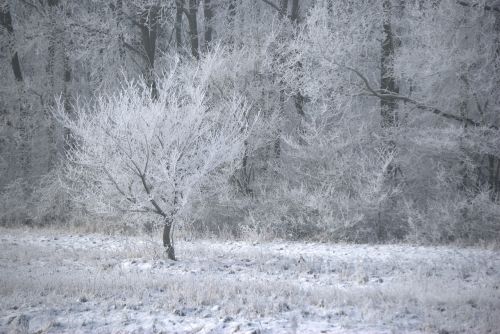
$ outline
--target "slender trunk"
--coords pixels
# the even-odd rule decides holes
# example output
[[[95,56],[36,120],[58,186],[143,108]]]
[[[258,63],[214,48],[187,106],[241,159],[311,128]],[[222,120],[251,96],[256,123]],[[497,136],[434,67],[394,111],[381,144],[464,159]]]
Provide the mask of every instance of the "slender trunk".
[[[67,50],[66,49],[64,57],[64,65],[63,63],[64,71],[64,90],[63,88],[64,108],[65,112],[68,116],[72,114],[71,93],[71,87],[72,74],[70,62]],[[69,128],[64,128],[64,151],[67,152],[70,150],[73,145],[71,133]]]
[[[48,106],[45,111],[47,117],[49,121],[49,124],[47,128],[47,135],[49,143],[49,149],[47,167],[48,171],[52,170],[57,160],[57,146],[56,127],[56,123],[50,112],[50,108],[55,107],[55,97],[58,93],[58,89],[56,86],[55,71],[56,59],[58,55],[57,49],[60,44],[61,46],[61,36],[62,32],[57,19],[58,14],[56,9],[59,5],[59,0],[48,0],[50,23],[51,30],[49,34],[48,47],[48,55],[46,71],[47,74],[49,91]]]
[[[279,91],[279,111],[280,119],[284,115],[285,101],[284,81],[280,78],[278,83]],[[274,144],[274,153],[276,158],[279,158],[281,155],[281,134],[282,132],[281,127],[281,123],[278,126],[276,137]],[[280,0],[279,11],[279,17],[281,21],[287,16],[288,6],[288,0]],[[281,35],[279,38],[282,43],[286,42],[285,41],[285,36],[284,31],[281,31]],[[282,55],[277,55],[279,64],[284,62]]]
[[[26,102],[25,97],[24,80],[21,68],[19,57],[17,52],[13,24],[8,1],[0,7],[0,24],[7,32],[9,49],[11,56],[11,66],[15,79],[15,89],[18,95],[19,117],[18,127],[17,129],[21,140],[18,154],[21,173],[21,177],[24,179],[23,186],[23,191],[25,198],[29,195],[30,189],[28,179],[30,175],[31,167],[31,135],[29,130],[29,126],[31,119],[31,115],[30,110]]]
[[[394,37],[391,21],[392,9],[391,0],[385,0],[383,4],[384,20],[383,25],[384,39],[382,43],[381,66],[381,90],[395,93],[399,93],[399,88],[396,82],[394,71],[394,60],[396,43]],[[397,101],[392,99],[380,99],[381,117],[382,119],[381,124],[382,128],[390,129],[396,126],[398,122]],[[398,168],[393,164],[388,165],[387,173],[390,178],[394,178]],[[387,142],[388,148],[391,153],[397,149],[394,141],[392,139]]]
[[[498,181],[500,166],[500,160],[496,158],[496,157],[492,155],[488,155],[488,160],[489,186],[491,199],[493,202],[496,198],[496,197],[498,190]]]
[[[155,6],[152,6],[141,15],[140,25],[141,35],[141,41],[143,45],[146,56],[145,57],[146,64],[145,77],[151,90],[151,95],[153,99],[158,99],[158,93],[156,82],[154,75],[154,67],[156,47],[159,7]]]
[[[180,54],[182,47],[182,18],[183,14],[184,0],[176,0],[176,11],[175,26],[176,46]]]
[[[464,143],[469,136],[468,133],[467,122],[465,121],[468,117],[468,112],[467,97],[469,93],[468,90],[466,70],[467,72],[467,66],[464,64],[462,65],[464,73],[460,76],[460,80],[459,84],[460,88],[460,95],[462,99],[459,105],[459,109],[460,115],[463,120],[462,124],[463,130],[462,134],[459,139],[459,147],[461,154],[464,158],[460,161],[462,177],[462,182],[458,188],[463,191],[466,195],[470,187],[470,181],[469,172],[466,160],[469,154]]]
[[[205,29],[204,37],[205,49],[209,50],[212,39],[212,35],[213,27],[212,29],[213,11],[211,1],[212,0],[204,0],[204,7]]]
[[[280,19],[286,17],[288,9],[288,0],[280,0],[280,7],[279,15]]]
[[[493,199],[497,202],[500,198],[500,158],[495,158],[497,164],[496,169],[495,175],[493,179],[493,184],[491,185],[494,190],[493,193],[494,194]],[[495,19],[495,23],[494,27],[496,32],[495,43],[496,47],[495,52],[497,59],[500,57],[500,13],[496,13]],[[500,76],[497,76],[496,85],[496,92],[500,91]]]
[[[199,46],[198,33],[197,20],[198,0],[189,0],[189,7],[186,13],[188,20],[190,36],[191,52],[192,56],[196,59],[199,59]]]
[[[392,31],[391,16],[391,10],[392,8],[390,0],[385,0],[383,5],[384,13],[383,31],[385,36],[382,44],[381,67],[381,89],[384,90],[395,93],[399,93],[399,89],[394,74],[394,65],[395,43],[394,36]],[[398,120],[397,108],[397,104],[396,100],[390,99],[380,99],[382,122],[382,127],[387,128],[395,126]]]
[[[241,178],[241,185],[240,187],[243,193],[248,196],[249,195],[253,197],[253,191],[250,186],[250,184],[252,180],[253,172],[251,167],[249,166],[248,161],[249,156],[248,155],[248,142],[246,139],[244,142],[244,147],[245,147],[242,161]]]
[[[117,0],[116,5],[116,26],[119,32],[118,35],[118,49],[120,60],[120,67],[123,67],[125,63],[125,57],[126,55],[124,45],[124,34],[122,29],[121,26],[124,19],[123,4],[123,0]]]
[[[71,115],[72,111],[71,90],[72,72],[69,54],[70,54],[70,49],[73,45],[73,41],[71,40],[68,41],[67,35],[61,37],[62,46],[63,74],[63,90],[62,94],[65,112],[67,115]],[[73,144],[71,141],[71,134],[69,128],[64,128],[63,132],[64,140],[64,145],[63,149],[65,154],[71,148]],[[68,10],[66,13],[66,17],[69,18],[71,14]]]
[[[227,19],[229,28],[231,32],[230,31],[230,36],[228,42],[228,46],[229,44],[230,48],[234,47],[235,41],[235,20],[237,4],[236,5],[236,0],[230,0],[230,2],[228,8],[228,14]]]
[[[396,44],[391,21],[392,11],[392,7],[391,0],[384,0],[383,7],[383,29],[384,37],[382,42],[381,59],[381,71],[380,86],[381,90],[395,93],[399,93],[399,88],[396,82],[394,71],[394,60]],[[390,100],[380,99],[381,123],[381,127],[386,130],[390,139],[386,141],[386,145],[390,154],[394,154],[396,150],[396,146],[395,142],[391,137],[392,128],[397,126],[398,121],[397,104],[397,100]],[[376,230],[377,240],[384,241],[388,236],[388,232],[389,226],[385,226],[385,223],[389,223],[390,218],[386,221],[382,220],[382,214],[379,210],[379,221]],[[390,188],[395,186],[397,173],[399,169],[396,164],[390,163],[386,170],[388,185]],[[395,198],[388,198],[388,207],[384,209],[391,212],[395,203]]]
[[[163,232],[163,245],[168,259],[176,261],[175,252],[172,233],[173,231],[173,219],[171,218],[165,218]]]
[[[496,159],[497,164],[496,171],[494,179],[494,197],[493,197],[495,201],[499,201],[498,200],[500,192],[500,159]]]
[[[291,16],[290,18],[293,24],[298,22],[299,14],[299,8],[300,8],[299,4],[299,0],[292,0]]]
[[[303,117],[305,116],[304,110],[304,106],[305,100],[303,95],[300,89],[294,96],[294,103],[298,114]],[[294,27],[295,28],[297,27],[299,20],[299,0],[292,0],[291,16],[290,18]],[[300,74],[302,76],[303,67],[301,62],[299,60],[296,65],[296,69]],[[294,33],[295,37],[297,33],[296,28]]]

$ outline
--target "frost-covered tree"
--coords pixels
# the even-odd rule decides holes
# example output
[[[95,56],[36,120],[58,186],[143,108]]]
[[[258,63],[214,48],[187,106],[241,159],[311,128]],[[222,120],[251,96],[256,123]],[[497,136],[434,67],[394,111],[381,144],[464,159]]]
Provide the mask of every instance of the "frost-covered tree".
[[[133,213],[154,214],[161,217],[163,222],[163,241],[168,257],[175,260],[172,230],[179,213],[197,191],[209,180],[211,184],[224,183],[230,171],[235,169],[241,157],[243,144],[248,132],[247,114],[250,108],[245,100],[229,90],[227,95],[215,101],[210,93],[212,78],[221,66],[220,57],[216,55],[209,55],[196,65],[183,65],[175,64],[158,79],[158,96],[152,97],[148,85],[143,82],[128,82],[118,94],[100,97],[93,106],[80,106],[75,109],[76,119],[69,119],[63,112],[59,112],[64,125],[70,128],[74,136],[76,146],[68,153],[67,176],[70,183],[75,185],[73,193],[75,200],[86,204],[87,208],[103,212],[115,211]]]

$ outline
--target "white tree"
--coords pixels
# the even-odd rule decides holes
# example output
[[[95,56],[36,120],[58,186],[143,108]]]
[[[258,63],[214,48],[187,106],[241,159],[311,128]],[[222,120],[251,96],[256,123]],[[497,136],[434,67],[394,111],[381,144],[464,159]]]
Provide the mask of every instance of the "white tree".
[[[226,96],[210,95],[212,76],[222,66],[220,54],[208,56],[196,65],[176,63],[158,79],[158,98],[152,97],[146,82],[127,82],[121,92],[115,95],[99,97],[94,106],[80,106],[75,108],[76,117],[70,120],[59,107],[58,116],[74,136],[75,143],[68,155],[67,174],[70,182],[77,185],[73,194],[75,199],[100,212],[129,212],[160,215],[164,223],[163,242],[169,259],[175,259],[172,237],[173,225],[181,210],[205,181],[214,182],[224,181],[229,173],[241,159],[242,146],[248,132],[248,112],[250,108],[244,99],[228,91]]]

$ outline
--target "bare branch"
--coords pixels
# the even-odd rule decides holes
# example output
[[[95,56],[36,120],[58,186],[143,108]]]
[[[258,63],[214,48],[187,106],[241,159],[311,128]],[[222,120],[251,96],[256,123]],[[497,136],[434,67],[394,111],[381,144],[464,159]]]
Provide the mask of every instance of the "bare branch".
[[[163,212],[163,211],[156,201],[151,197],[151,192],[150,188],[147,183],[146,177],[147,176],[141,173],[140,176],[141,181],[145,191],[150,197],[149,201],[153,206],[155,208],[155,212],[165,218],[168,216]]]
[[[145,55],[134,47],[128,43],[124,41],[122,41],[124,46],[128,49],[139,55],[139,56],[147,61],[148,60],[146,56],[147,55]]]
[[[103,169],[106,174],[108,177],[108,178],[113,184],[118,192],[125,198],[130,202],[135,204],[137,202],[135,198],[128,196],[127,195],[121,188],[118,184],[116,180],[112,177],[111,173],[104,167]]]
[[[352,68],[348,66],[342,65],[335,63],[337,66],[342,67],[356,74],[364,83],[366,88],[372,97],[374,96],[384,100],[398,100],[410,103],[414,105],[419,109],[429,111],[444,118],[454,120],[460,122],[464,122],[468,124],[476,127],[480,127],[482,125],[480,123],[466,117],[457,116],[443,111],[435,107],[429,106],[405,96],[386,90],[376,90],[372,88],[369,81],[361,72],[356,69]],[[493,125],[492,125],[488,128],[497,129],[499,128]]]
[[[45,13],[41,11],[39,7],[32,3],[28,1],[24,0],[19,0],[26,5],[35,9],[40,15],[44,16]]]
[[[281,9],[275,4],[271,1],[269,0],[262,0],[262,1],[270,6],[279,12],[281,12]]]
[[[479,6],[478,4],[472,4],[465,1],[457,1],[457,4],[462,5],[460,6],[475,8]],[[495,11],[500,13],[500,8],[498,7],[493,7],[488,5],[484,5],[482,8],[485,10],[490,11]]]

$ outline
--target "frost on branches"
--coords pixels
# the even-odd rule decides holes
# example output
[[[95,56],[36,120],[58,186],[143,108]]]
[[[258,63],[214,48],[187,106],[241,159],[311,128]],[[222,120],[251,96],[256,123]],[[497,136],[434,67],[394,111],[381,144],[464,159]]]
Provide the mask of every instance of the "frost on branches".
[[[176,218],[183,207],[206,180],[212,183],[223,182],[241,159],[243,143],[249,131],[248,118],[250,107],[244,99],[228,90],[225,96],[211,94],[211,78],[221,65],[218,55],[210,55],[196,65],[176,63],[158,79],[158,96],[153,97],[146,82],[126,82],[120,92],[114,95],[99,97],[94,105],[77,105],[74,118],[67,117],[60,106],[58,113],[59,118],[74,136],[75,143],[68,153],[67,173],[69,182],[75,188],[72,193],[75,200],[98,212],[113,212],[151,214],[160,216],[164,224],[163,241],[168,257],[175,260],[172,230]]]

